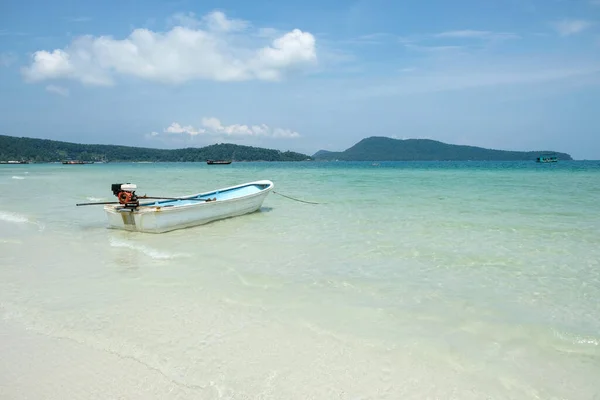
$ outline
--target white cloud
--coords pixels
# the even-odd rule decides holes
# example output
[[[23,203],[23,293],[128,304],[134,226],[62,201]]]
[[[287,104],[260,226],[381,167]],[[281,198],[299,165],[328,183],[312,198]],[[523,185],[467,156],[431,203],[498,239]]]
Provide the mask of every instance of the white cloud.
[[[250,26],[249,22],[239,19],[229,19],[222,11],[214,11],[198,19],[194,12],[184,13],[178,13],[169,18],[170,25],[175,26],[180,26],[194,29],[199,28],[215,32],[229,32],[242,31]]]
[[[69,96],[69,90],[66,88],[60,86],[54,85],[49,85],[45,87],[47,91],[53,93],[63,96]]]
[[[74,72],[73,66],[70,61],[70,55],[66,52],[62,50],[55,50],[51,53],[44,51],[36,52],[34,55],[34,62],[30,69],[27,72],[27,78],[34,81],[37,80],[59,78],[70,74]]]
[[[212,117],[202,119],[200,128],[196,128],[190,125],[184,126],[176,122],[173,123],[163,131],[164,133],[171,134],[180,134],[192,136],[201,135],[223,136],[230,137],[254,137],[277,138],[295,138],[300,137],[299,133],[288,129],[276,128],[272,128],[265,124],[255,125],[236,124],[228,125],[223,125],[219,119]],[[151,136],[156,136],[159,134],[153,131]]]
[[[297,133],[297,132],[287,129],[275,128],[272,132],[271,136],[275,138],[296,138],[301,136]]]
[[[311,33],[295,29],[274,39],[269,43],[249,44],[249,36],[243,31],[249,27],[248,22],[227,18],[222,12],[216,11],[197,20],[193,14],[180,14],[172,19],[179,24],[166,32],[157,32],[146,29],[136,29],[125,39],[116,39],[110,36],[79,36],[63,49],[35,51],[31,65],[22,70],[23,77],[30,82],[61,78],[68,78],[92,85],[113,85],[116,76],[132,76],[153,81],[178,84],[192,80],[202,79],[220,81],[240,81],[256,79],[274,81],[282,79],[286,72],[296,67],[311,66],[317,62],[315,38]]]
[[[196,130],[196,129],[189,125],[187,126],[182,126],[178,123],[172,123],[169,127],[164,130],[165,133],[178,134],[190,134],[188,135],[193,136],[204,133],[207,132],[203,129]],[[157,132],[153,132],[153,134],[155,133]],[[155,136],[157,135],[152,135]]]
[[[187,13],[177,13],[172,16],[168,18],[168,24],[172,27],[180,26],[194,29],[199,27],[200,21],[196,18],[195,13],[191,12]]]
[[[568,19],[564,19],[566,20],[559,21],[553,24],[556,31],[562,36],[568,36],[579,33],[587,29],[592,26],[592,22],[584,20]]]
[[[243,30],[249,26],[249,23],[246,21],[238,19],[228,19],[224,13],[219,11],[216,11],[209,14],[202,18],[202,22],[206,24],[209,30],[216,31],[230,32],[233,31],[239,31]]]
[[[154,131],[150,133],[148,133],[144,135],[145,139],[151,140],[157,138],[159,135],[159,133]]]

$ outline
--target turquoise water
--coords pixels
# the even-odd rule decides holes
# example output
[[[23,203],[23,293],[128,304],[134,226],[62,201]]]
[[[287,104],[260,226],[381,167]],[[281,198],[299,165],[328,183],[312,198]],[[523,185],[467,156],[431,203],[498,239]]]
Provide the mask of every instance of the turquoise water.
[[[600,162],[577,161],[552,164],[520,163],[346,163],[236,163],[226,166],[187,163],[63,165],[0,165],[0,313],[0,388],[11,398],[80,398],[267,399],[596,399],[600,397],[600,182]],[[154,196],[181,196],[263,179],[273,180],[276,192],[320,204],[299,203],[272,192],[259,212],[194,228],[157,235],[107,230],[102,206],[75,207],[76,202],[113,201],[111,183],[136,182],[139,194]]]

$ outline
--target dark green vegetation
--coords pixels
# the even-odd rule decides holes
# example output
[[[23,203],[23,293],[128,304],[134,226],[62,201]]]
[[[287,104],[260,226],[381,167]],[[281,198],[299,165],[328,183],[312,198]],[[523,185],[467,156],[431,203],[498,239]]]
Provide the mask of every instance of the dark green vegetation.
[[[320,160],[369,161],[491,161],[505,161],[534,160],[542,153],[548,153],[548,151],[530,152],[510,151],[487,149],[479,147],[449,144],[427,139],[413,139],[401,140],[384,137],[370,137],[362,140],[353,146],[342,152],[333,152],[321,150],[313,155],[313,159]],[[556,155],[559,160],[572,160],[571,156],[565,153],[549,152]]]
[[[299,161],[310,159],[310,156],[290,151],[283,152],[276,150],[230,144],[219,144],[198,148],[189,148],[169,150],[112,145],[100,145],[80,144],[42,139],[24,138],[0,135],[0,161],[17,160],[25,160],[33,162],[53,162],[66,160],[99,161],[115,162],[126,161],[188,162],[214,160],[255,161]]]

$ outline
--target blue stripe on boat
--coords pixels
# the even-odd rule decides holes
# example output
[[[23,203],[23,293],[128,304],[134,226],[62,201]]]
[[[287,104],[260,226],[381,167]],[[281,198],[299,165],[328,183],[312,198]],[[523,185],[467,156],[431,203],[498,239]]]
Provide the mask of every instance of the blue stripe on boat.
[[[219,201],[227,200],[255,194],[265,189],[270,185],[264,184],[251,184],[245,186],[219,191],[215,191],[201,194],[201,195],[186,198],[191,199],[211,199],[215,198]],[[188,200],[184,199],[172,200],[164,200],[147,203],[140,203],[140,206],[159,206],[163,207],[168,206],[172,206],[176,207],[185,205],[202,203],[202,201],[194,200]]]

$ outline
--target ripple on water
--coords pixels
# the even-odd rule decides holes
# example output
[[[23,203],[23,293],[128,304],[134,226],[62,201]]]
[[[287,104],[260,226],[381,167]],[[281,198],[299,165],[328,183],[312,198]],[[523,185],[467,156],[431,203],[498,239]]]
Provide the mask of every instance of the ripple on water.
[[[153,259],[158,260],[168,260],[180,257],[185,257],[187,254],[169,252],[156,249],[149,246],[135,243],[126,240],[114,238],[109,239],[110,246],[117,248],[126,248],[143,254]]]

